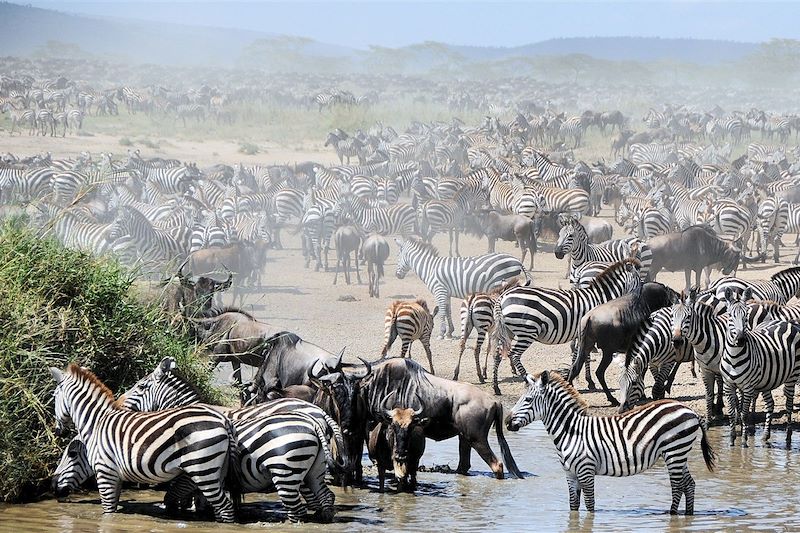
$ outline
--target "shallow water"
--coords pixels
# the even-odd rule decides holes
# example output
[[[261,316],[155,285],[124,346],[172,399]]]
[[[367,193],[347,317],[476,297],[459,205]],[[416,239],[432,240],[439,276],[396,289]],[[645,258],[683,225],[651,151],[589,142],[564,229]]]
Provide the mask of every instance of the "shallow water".
[[[121,512],[103,516],[96,491],[75,495],[66,503],[49,500],[33,504],[0,506],[0,528],[18,532],[43,531],[116,533],[134,531],[157,532],[175,530],[224,532],[260,528],[268,524],[271,530],[367,531],[379,527],[397,531],[469,531],[534,529],[544,531],[607,531],[616,530],[702,531],[727,529],[800,530],[800,485],[797,473],[800,463],[800,438],[788,451],[784,443],[785,433],[774,432],[771,448],[762,445],[759,434],[749,449],[727,446],[727,428],[713,428],[708,436],[718,455],[716,473],[706,471],[698,442],[690,457],[690,469],[697,483],[694,516],[669,516],[670,492],[668,477],[662,463],[646,473],[627,478],[596,477],[596,513],[569,513],[566,482],[551,441],[539,422],[514,434],[505,433],[520,468],[530,475],[525,479],[496,481],[477,454],[473,454],[472,476],[420,472],[417,496],[377,492],[377,478],[367,475],[369,487],[346,492],[335,488],[337,513],[334,524],[306,524],[300,527],[281,522],[282,510],[274,495],[248,495],[242,524],[219,524],[193,520],[189,513],[183,520],[168,519],[159,505],[164,494],[153,491],[124,491]],[[429,442],[422,463],[427,466],[457,464],[457,439],[439,443]]]

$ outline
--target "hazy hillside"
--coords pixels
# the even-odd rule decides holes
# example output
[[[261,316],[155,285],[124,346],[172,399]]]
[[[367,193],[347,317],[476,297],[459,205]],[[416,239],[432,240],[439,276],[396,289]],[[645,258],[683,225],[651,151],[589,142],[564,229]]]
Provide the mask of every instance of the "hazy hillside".
[[[719,64],[740,60],[758,48],[757,44],[691,39],[636,38],[630,37],[554,39],[512,48],[466,47],[430,42],[399,48],[373,47],[366,51],[322,43],[309,39],[232,29],[198,27],[120,19],[100,19],[8,3],[0,3],[0,55],[25,56],[33,55],[90,57],[167,65],[174,64],[198,64],[261,67],[276,71],[287,70],[353,72],[395,71],[409,73],[440,72],[442,68],[457,69],[486,62],[580,54],[607,61],[655,61],[668,60],[705,65]]]

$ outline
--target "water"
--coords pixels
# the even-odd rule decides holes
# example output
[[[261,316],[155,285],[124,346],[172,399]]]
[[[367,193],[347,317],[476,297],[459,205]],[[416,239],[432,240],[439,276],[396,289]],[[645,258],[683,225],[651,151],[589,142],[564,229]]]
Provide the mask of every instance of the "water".
[[[800,479],[796,473],[800,465],[800,441],[787,450],[784,443],[785,434],[773,432],[772,447],[765,447],[758,436],[748,449],[727,446],[727,428],[713,428],[708,435],[718,455],[716,473],[706,471],[697,442],[690,458],[690,469],[697,483],[694,516],[669,516],[670,492],[668,477],[663,465],[629,478],[596,477],[596,514],[569,512],[566,482],[550,438],[538,422],[518,433],[505,433],[520,468],[530,475],[522,480],[495,480],[487,466],[473,453],[472,476],[420,472],[418,495],[378,493],[376,477],[368,476],[369,487],[345,492],[335,488],[337,513],[334,524],[306,524],[298,526],[280,522],[282,510],[275,495],[247,495],[242,524],[220,524],[193,520],[189,513],[181,520],[167,518],[159,505],[164,494],[152,491],[124,491],[122,498],[123,507],[114,515],[102,515],[97,492],[74,495],[67,504],[49,500],[33,504],[0,506],[0,529],[18,532],[40,531],[117,533],[141,531],[154,532],[181,530],[196,532],[221,532],[262,529],[267,524],[271,531],[296,531],[300,529],[327,531],[365,531],[383,528],[393,531],[514,531],[534,529],[540,531],[618,531],[623,530],[702,531],[729,529],[800,531]],[[423,465],[457,464],[457,439],[439,443],[428,442]],[[492,434],[493,449],[499,450]]]

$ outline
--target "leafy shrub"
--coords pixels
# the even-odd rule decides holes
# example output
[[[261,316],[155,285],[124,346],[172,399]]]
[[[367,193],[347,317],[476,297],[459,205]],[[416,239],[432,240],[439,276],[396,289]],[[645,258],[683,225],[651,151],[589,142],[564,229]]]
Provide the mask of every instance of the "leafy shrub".
[[[206,401],[218,401],[219,395],[210,385],[210,367],[201,358],[197,346],[180,326],[174,326],[157,305],[142,303],[133,287],[133,276],[114,260],[67,249],[53,239],[40,239],[18,222],[7,221],[0,224],[0,389],[0,501],[22,501],[34,499],[44,493],[65,441],[54,436],[52,395],[54,384],[47,369],[51,366],[62,367],[73,361],[90,368],[115,391],[123,391],[152,369],[163,356],[174,356],[188,379],[197,385]]]

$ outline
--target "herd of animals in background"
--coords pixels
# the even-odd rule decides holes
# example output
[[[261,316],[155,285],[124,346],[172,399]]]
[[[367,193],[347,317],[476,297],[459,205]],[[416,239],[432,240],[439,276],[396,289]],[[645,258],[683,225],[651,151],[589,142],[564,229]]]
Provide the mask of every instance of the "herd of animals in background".
[[[727,402],[731,445],[740,433],[746,447],[759,394],[767,407],[763,438],[770,440],[775,389],[784,386],[790,440],[794,389],[800,370],[800,308],[787,302],[800,293],[800,267],[785,268],[764,281],[736,279],[736,270],[765,259],[769,247],[777,264],[784,234],[800,234],[800,167],[797,149],[785,146],[800,130],[799,118],[755,109],[742,112],[665,105],[651,108],[642,120],[614,110],[567,113],[523,97],[505,107],[512,111],[470,126],[461,121],[413,123],[400,132],[379,122],[366,131],[331,131],[324,142],[342,163],[330,167],[311,161],[288,165],[198,164],[129,153],[124,158],[84,152],[74,159],[4,154],[0,166],[0,208],[3,216],[22,215],[69,246],[97,254],[114,253],[125,263],[173,273],[164,283],[164,309],[186,320],[195,336],[208,344],[213,362],[231,362],[240,385],[242,364],[258,369],[238,408],[203,405],[169,359],[118,399],[89,371],[76,366],[50,370],[56,382],[55,407],[59,430],[73,424],[79,434],[66,448],[53,483],[60,495],[95,475],[105,512],[115,511],[123,481],[170,485],[164,500],[169,512],[208,508],[219,521],[233,521],[242,493],[276,491],[291,521],[334,518],[334,499],[326,475],[345,485],[364,483],[361,461],[365,443],[384,489],[386,471],[393,471],[399,489],[413,491],[425,440],[459,439],[458,473],[467,473],[474,449],[497,477],[522,476],[503,434],[503,403],[476,386],[458,381],[461,357],[473,328],[479,337],[474,353],[478,380],[488,380],[488,353],[493,353],[492,387],[499,395],[498,370],[503,356],[528,387],[504,423],[512,431],[541,419],[559,449],[567,476],[570,508],[594,510],[594,475],[635,475],[663,457],[670,475],[673,514],[684,497],[687,515],[693,513],[695,485],[686,458],[698,435],[705,464],[712,469],[715,461],[700,416],[678,402],[665,399],[681,362],[699,367],[706,392],[707,419],[718,422]],[[385,344],[380,361],[345,363],[343,356],[261,322],[240,308],[214,306],[215,294],[230,289],[242,305],[251,290],[261,288],[265,256],[280,246],[284,227],[301,235],[305,267],[328,271],[330,246],[336,249],[333,283],[366,265],[369,297],[378,297],[385,266],[394,249],[397,278],[414,271],[432,295],[433,311],[425,299],[392,302],[385,315]],[[50,118],[74,105],[85,115],[113,113],[121,102],[130,114],[164,112],[195,118],[255,96],[251,92],[204,86],[183,92],[156,86],[91,91],[74,80],[0,75],[0,103],[13,128],[52,134]],[[430,340],[438,317],[440,337],[454,334],[451,298],[462,299],[459,361],[452,380],[436,375]],[[621,416],[595,416],[570,384],[584,367],[589,389],[595,389],[587,355],[596,346],[603,352],[596,376],[610,403],[620,406]],[[528,373],[521,359],[533,343],[573,344],[573,356],[561,372]],[[570,289],[537,285],[534,255],[545,241],[564,262]],[[573,153],[592,128],[606,136],[617,161],[577,162]],[[320,108],[369,104],[346,92],[330,90],[313,98]],[[460,233],[487,238],[487,254],[476,257],[459,256]],[[454,111],[487,104],[466,92],[442,87]],[[654,280],[660,271],[684,271],[687,281],[681,293]],[[616,353],[623,368],[617,399],[613,396],[604,376]],[[164,429],[196,435],[156,449],[152,435]],[[406,356],[417,339],[424,347],[430,372]],[[514,242],[521,257],[495,252],[496,239]],[[646,403],[644,377],[649,368],[654,377],[653,402]],[[448,233],[447,256],[430,243],[437,233]],[[597,216],[603,204],[613,209],[616,226]],[[402,344],[400,358],[385,358],[397,336]],[[488,444],[494,426],[502,462]],[[745,155],[731,160],[730,151],[747,143]],[[724,274],[711,282],[710,270]]]

